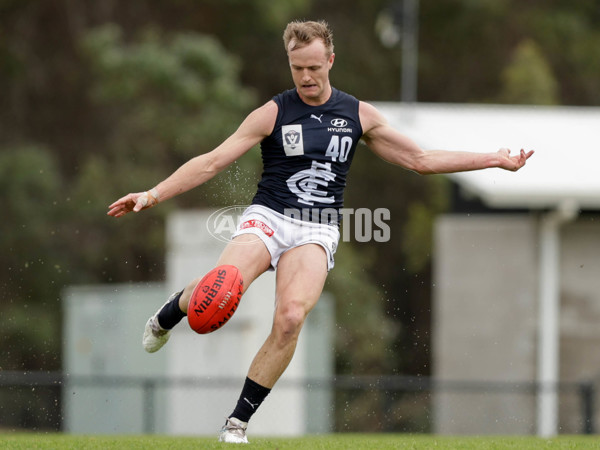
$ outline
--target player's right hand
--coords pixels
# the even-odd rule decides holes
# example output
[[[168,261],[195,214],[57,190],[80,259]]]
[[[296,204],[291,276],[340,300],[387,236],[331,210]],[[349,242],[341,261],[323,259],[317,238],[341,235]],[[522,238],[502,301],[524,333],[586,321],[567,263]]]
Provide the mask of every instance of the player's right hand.
[[[110,205],[107,215],[119,218],[132,211],[136,212],[153,207],[158,203],[158,193],[150,191],[135,193],[131,193],[123,197]]]

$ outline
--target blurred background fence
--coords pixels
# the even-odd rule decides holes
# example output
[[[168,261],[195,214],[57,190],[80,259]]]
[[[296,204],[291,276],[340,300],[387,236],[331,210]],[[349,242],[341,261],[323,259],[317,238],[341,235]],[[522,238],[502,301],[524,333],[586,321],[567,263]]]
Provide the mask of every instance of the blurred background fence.
[[[439,380],[429,377],[397,376],[338,376],[327,379],[282,380],[278,388],[301,387],[310,391],[333,390],[335,399],[330,411],[337,419],[331,432],[396,432],[427,433],[435,431],[434,401],[436,393],[448,393],[467,396],[471,395],[500,396],[511,394],[528,398],[533,402],[542,388],[538,383],[527,381],[521,383],[509,382],[479,382],[455,380]],[[191,394],[194,390],[229,387],[237,388],[243,380],[236,378],[202,379],[187,377],[89,376],[72,376],[58,372],[35,372],[1,371],[0,376],[0,428],[7,430],[64,431],[62,400],[82,386],[106,391],[133,392],[142,397],[141,407],[137,411],[140,427],[129,431],[133,433],[155,433],[157,426],[156,396],[159,391],[168,393],[172,389],[187,389]],[[564,382],[542,389],[557,389],[561,401],[578,402],[578,418],[568,421],[579,425],[572,429],[561,429],[562,434],[592,434],[596,432],[595,420],[596,382],[590,381]],[[368,410],[357,408],[345,409],[345,405],[354,404],[352,400],[361,395],[367,395],[378,399]],[[351,416],[363,417],[364,429],[346,429],[345,419],[353,423],[361,423]],[[116,408],[107,400],[105,405],[89,405],[93,409]],[[531,423],[531,433],[535,433],[535,423]],[[213,405],[205,405],[198,407],[210,409]]]

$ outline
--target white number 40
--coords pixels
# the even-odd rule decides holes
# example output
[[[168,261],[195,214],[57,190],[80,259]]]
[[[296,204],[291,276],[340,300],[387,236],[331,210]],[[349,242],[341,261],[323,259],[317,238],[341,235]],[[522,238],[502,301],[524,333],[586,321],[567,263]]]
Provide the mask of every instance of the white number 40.
[[[341,137],[337,135],[333,135],[326,151],[325,156],[331,157],[332,161],[346,162],[353,142],[351,137],[347,136]]]

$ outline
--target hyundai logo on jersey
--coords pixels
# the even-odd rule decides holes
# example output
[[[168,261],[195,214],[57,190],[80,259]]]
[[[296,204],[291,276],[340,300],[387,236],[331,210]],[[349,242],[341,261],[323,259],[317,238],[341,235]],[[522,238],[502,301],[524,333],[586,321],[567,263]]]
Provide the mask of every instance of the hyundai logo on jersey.
[[[348,123],[346,120],[338,118],[331,120],[331,124],[335,127],[340,128],[346,127]]]

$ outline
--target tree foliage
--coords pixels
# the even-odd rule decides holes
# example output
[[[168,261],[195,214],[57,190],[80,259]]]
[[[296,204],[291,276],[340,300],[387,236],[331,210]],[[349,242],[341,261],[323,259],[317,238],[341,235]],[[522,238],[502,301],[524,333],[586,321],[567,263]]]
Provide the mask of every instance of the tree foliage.
[[[499,96],[504,103],[521,104],[553,105],[558,103],[558,85],[547,62],[536,43],[530,40],[525,40],[515,49],[512,61],[502,72],[503,90]]]
[[[1,369],[19,369],[25,367],[56,367],[60,360],[60,341],[57,331],[60,323],[59,290],[67,281],[68,256],[63,253],[60,243],[56,238],[60,231],[60,219],[64,211],[59,200],[63,193],[62,181],[56,172],[56,163],[54,157],[47,149],[38,146],[25,144],[21,146],[6,148],[0,154],[0,189],[4,192],[2,206],[4,215],[0,225],[0,241],[3,272],[1,284],[2,293],[0,337],[4,350],[0,364]]]

